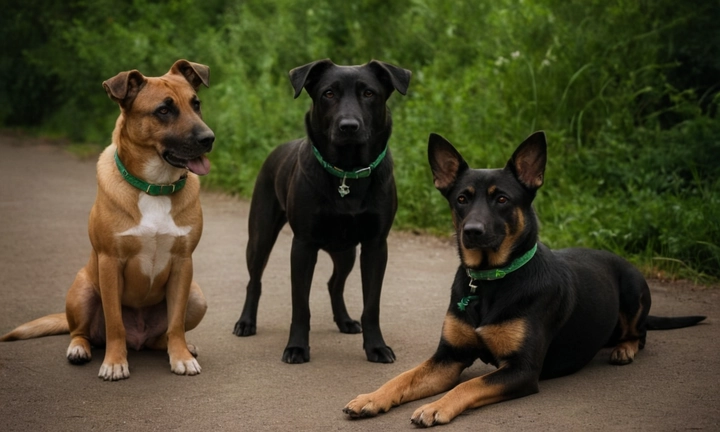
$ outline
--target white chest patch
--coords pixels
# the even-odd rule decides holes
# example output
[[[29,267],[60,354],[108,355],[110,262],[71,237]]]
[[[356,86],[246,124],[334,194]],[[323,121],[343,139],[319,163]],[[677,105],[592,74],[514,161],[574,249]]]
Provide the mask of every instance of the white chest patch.
[[[141,216],[140,224],[116,235],[139,237],[142,243],[141,251],[136,258],[140,261],[141,271],[152,280],[167,266],[171,257],[170,252],[176,238],[188,235],[191,230],[191,226],[178,227],[171,215],[171,198],[163,196],[151,196],[141,192],[138,203]]]

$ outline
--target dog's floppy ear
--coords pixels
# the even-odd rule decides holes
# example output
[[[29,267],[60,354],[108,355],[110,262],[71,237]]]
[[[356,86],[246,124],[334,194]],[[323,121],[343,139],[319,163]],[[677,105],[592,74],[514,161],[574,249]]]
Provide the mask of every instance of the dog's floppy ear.
[[[409,85],[412,73],[410,70],[405,69],[377,60],[373,60],[368,63],[369,67],[373,69],[378,77],[390,90],[388,94],[392,92],[392,88],[396,90],[402,95],[406,95]]]
[[[209,67],[198,63],[194,63],[183,59],[181,59],[176,61],[170,69],[169,73],[178,74],[183,75],[196,91],[202,84],[209,88]]]
[[[510,170],[522,185],[533,190],[540,188],[544,182],[544,174],[547,156],[547,152],[546,137],[544,131],[539,131],[532,134],[522,142],[506,165],[506,169]]]
[[[294,98],[298,97],[304,87],[310,89],[311,89],[316,82],[317,75],[325,70],[329,67],[335,64],[329,59],[323,59],[292,69],[289,73],[290,80],[294,90]]]
[[[103,82],[102,84],[109,97],[114,101],[121,105],[124,109],[129,106],[148,80],[137,70],[130,71],[120,72],[119,74]]]
[[[468,166],[458,151],[453,147],[451,143],[438,134],[431,133],[429,137],[428,146],[428,157],[432,172],[435,186],[445,197],[454,184],[461,173],[468,169]]]

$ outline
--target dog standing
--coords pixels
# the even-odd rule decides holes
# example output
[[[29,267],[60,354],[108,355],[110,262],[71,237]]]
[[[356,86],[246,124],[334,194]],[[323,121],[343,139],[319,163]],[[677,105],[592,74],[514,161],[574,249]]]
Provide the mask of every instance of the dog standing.
[[[113,143],[102,152],[97,165],[98,193],[89,218],[89,235],[93,249],[88,264],[79,271],[66,296],[66,312],[47,316],[25,324],[2,337],[2,341],[25,339],[70,332],[71,338],[66,357],[73,364],[87,363],[91,358],[91,346],[106,346],[106,353],[98,375],[105,380],[128,379],[127,347],[168,350],[172,373],[194,375],[201,372],[194,347],[186,343],[185,332],[197,326],[205,314],[206,302],[200,288],[193,280],[192,253],[199,241],[202,230],[202,214],[199,199],[199,175],[207,174],[211,166],[204,154],[211,150],[215,135],[203,121],[196,92],[202,83],[208,87],[209,67],[179,59],[166,74],[160,77],[146,77],[136,70],[121,73],[103,83],[108,96],[119,104],[121,111],[113,133]]]
[[[436,352],[429,360],[389,381],[373,393],[360,395],[343,409],[352,418],[373,416],[403,403],[450,391],[438,400],[418,408],[411,417],[411,422],[422,427],[447,423],[466,410],[538,392],[538,379],[563,376],[580,370],[605,346],[613,347],[609,363],[621,365],[630,363],[645,344],[647,330],[678,328],[693,325],[706,317],[663,318],[648,316],[651,303],[650,292],[642,274],[622,258],[607,252],[577,248],[552,251],[538,241],[538,224],[532,205],[537,189],[543,184],[546,158],[545,133],[537,132],[522,142],[504,169],[472,170],[453,146],[439,135],[431,134],[429,142],[429,159],[436,187],[448,201],[451,209],[461,263],[453,281],[450,305],[443,325],[440,343]],[[495,371],[457,385],[461,372],[478,358],[497,367]]]
[[[405,95],[412,72],[376,60],[360,66],[338,66],[325,59],[290,70],[290,79],[297,99],[304,87],[312,99],[312,106],[304,118],[308,137],[282,144],[270,154],[260,170],[253,193],[249,217],[249,236],[246,257],[250,277],[243,311],[234,328],[235,336],[248,336],[256,334],[256,318],[261,289],[261,277],[281,227],[288,221],[294,233],[291,254],[292,319],[289,340],[281,359],[288,363],[309,362],[309,339],[310,321],[309,294],[318,252],[321,248],[330,254],[335,268],[328,284],[335,323],[342,333],[363,333],[364,347],[368,361],[388,363],[396,359],[392,349],[384,343],[379,324],[380,294],[387,261],[387,237],[396,212],[397,203],[391,155],[387,147],[392,127],[391,117],[386,102],[394,90]],[[354,264],[358,243],[362,247],[360,260],[364,306],[360,324],[349,316],[343,298],[344,284]]]

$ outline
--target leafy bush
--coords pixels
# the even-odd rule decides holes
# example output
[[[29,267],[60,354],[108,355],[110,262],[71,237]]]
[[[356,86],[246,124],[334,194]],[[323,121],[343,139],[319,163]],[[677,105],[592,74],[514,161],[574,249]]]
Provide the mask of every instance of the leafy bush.
[[[148,75],[162,74],[179,57],[211,65],[211,89],[201,91],[206,119],[219,138],[211,157],[214,169],[204,183],[249,197],[260,164],[275,145],[304,135],[302,117],[310,102],[305,94],[294,101],[286,73],[292,68],[326,56],[341,64],[359,64],[376,57],[414,71],[408,96],[394,95],[390,101],[396,127],[391,141],[400,201],[396,227],[450,233],[447,205],[433,188],[426,153],[427,134],[438,132],[454,143],[475,167],[502,167],[518,143],[533,130],[546,129],[550,150],[546,184],[535,201],[543,224],[542,239],[554,247],[581,246],[608,248],[639,263],[694,277],[720,276],[720,171],[714,160],[720,152],[720,127],[717,117],[720,64],[720,10],[710,2],[563,0],[500,0],[493,2],[449,2],[442,0],[360,0],[342,5],[328,0],[205,0],[68,1],[6,0],[0,28],[8,53],[0,61],[0,97],[9,101],[0,110],[0,122],[10,126],[41,127],[42,132],[64,135],[78,141],[106,142],[118,111],[101,90],[100,83],[122,70],[137,69]]]

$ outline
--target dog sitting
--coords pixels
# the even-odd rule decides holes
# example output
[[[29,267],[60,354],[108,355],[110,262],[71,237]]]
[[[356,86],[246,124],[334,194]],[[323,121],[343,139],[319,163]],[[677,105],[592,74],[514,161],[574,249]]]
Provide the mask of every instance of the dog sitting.
[[[92,249],[88,264],[79,271],[66,296],[66,312],[47,316],[23,325],[0,338],[4,341],[32,338],[69,332],[72,338],[66,356],[73,365],[91,361],[91,346],[106,347],[105,356],[98,377],[113,381],[128,378],[127,347],[168,350],[172,373],[196,376],[200,371],[195,347],[186,343],[185,332],[196,327],[203,317],[207,307],[203,293],[193,279],[192,253],[201,238],[202,226],[198,175],[208,174],[210,164],[205,154],[212,149],[214,133],[203,121],[196,91],[202,85],[209,86],[209,67],[179,59],[166,74],[160,77],[146,77],[136,70],[121,73],[103,83],[108,96],[119,104],[121,112],[112,135],[113,143],[104,150],[97,163],[98,193],[89,217],[89,233]]]
[[[538,241],[538,224],[532,203],[537,191],[543,184],[546,160],[545,134],[537,131],[521,144],[503,169],[471,169],[453,146],[439,135],[431,134],[429,141],[429,159],[435,186],[450,204],[461,263],[453,281],[450,305],[444,321],[440,343],[434,355],[422,364],[390,380],[373,393],[360,395],[346,405],[344,412],[353,418],[373,416],[403,403],[450,391],[437,401],[422,406],[413,413],[411,422],[421,427],[447,423],[466,410],[538,392],[538,380],[571,374],[582,368],[604,347],[613,347],[609,363],[620,365],[631,363],[646,343],[646,330],[678,328],[693,325],[705,318],[701,316],[670,318],[648,316],[651,303],[650,292],[642,274],[622,258],[607,252],[577,248],[553,251]],[[460,373],[477,359],[497,367],[493,372],[458,384]]]

